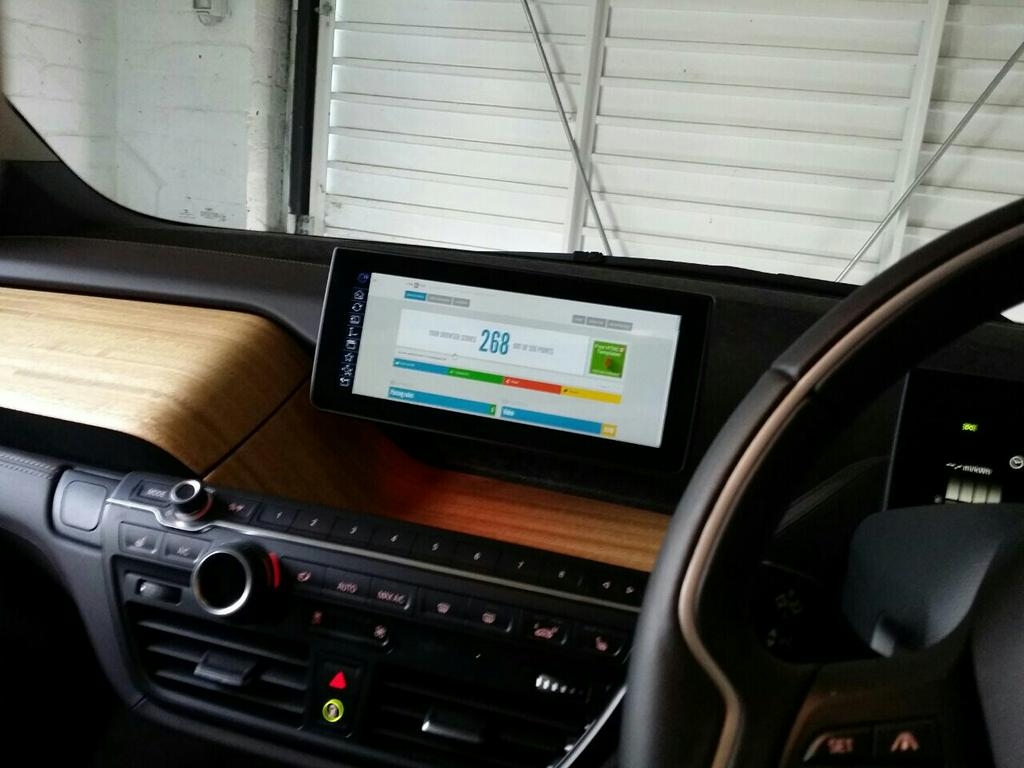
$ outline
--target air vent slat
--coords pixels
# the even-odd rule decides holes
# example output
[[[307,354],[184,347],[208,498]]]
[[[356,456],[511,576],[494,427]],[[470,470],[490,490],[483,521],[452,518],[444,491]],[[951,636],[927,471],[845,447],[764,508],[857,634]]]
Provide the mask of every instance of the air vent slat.
[[[288,688],[296,691],[305,692],[306,688],[306,680],[305,669],[293,671],[276,668],[263,671],[260,675],[261,682],[272,685]]]
[[[238,651],[272,659],[284,663],[303,667],[307,661],[302,658],[286,655],[258,646],[221,637],[212,633],[204,633],[187,629],[181,626],[174,625],[158,620],[143,620],[137,623],[139,627],[190,639],[203,643],[207,643]]]
[[[154,642],[146,646],[146,651],[151,653],[194,663],[198,663],[202,657],[203,651],[196,647],[187,647],[179,643],[169,642]]]
[[[495,716],[512,718],[526,721],[547,727],[552,725],[572,729],[572,725],[566,721],[559,719],[555,712],[545,711],[543,715],[534,715],[531,711],[500,706],[489,699],[478,696],[472,702],[473,707]],[[412,684],[393,682],[387,682],[387,687],[399,693],[393,697],[400,700],[404,696],[412,696],[424,700],[423,712],[427,710],[432,703],[441,702],[463,705],[467,703],[465,696],[459,692],[448,692],[439,686],[427,690]]]
[[[303,714],[303,707],[300,699],[298,703],[263,695],[258,696],[240,692],[235,689],[226,689],[187,673],[179,672],[167,669],[161,669],[156,672],[157,677],[167,680],[217,693],[227,697],[234,698],[281,710],[298,715]]]
[[[171,617],[153,610],[133,609],[133,628],[146,674],[160,687],[290,726],[300,726],[304,715],[308,667],[307,648],[237,628],[221,626],[185,617]],[[247,669],[234,684],[226,685],[200,668],[206,663],[222,664],[233,659],[243,659]]]
[[[553,764],[564,755],[564,747],[583,734],[589,715],[580,702],[552,702],[537,698],[529,687],[517,693],[498,693],[486,686],[403,669],[379,670],[367,723],[372,743],[393,750],[397,747],[406,754],[416,754],[426,761],[439,760],[446,765],[478,768],[539,768]],[[449,737],[442,733],[423,733],[423,724],[427,713],[439,707],[476,723],[479,739],[471,741]]]
[[[421,721],[425,715],[426,709],[413,709],[392,704],[386,704],[380,706],[380,711],[389,715],[398,717],[417,718]]]

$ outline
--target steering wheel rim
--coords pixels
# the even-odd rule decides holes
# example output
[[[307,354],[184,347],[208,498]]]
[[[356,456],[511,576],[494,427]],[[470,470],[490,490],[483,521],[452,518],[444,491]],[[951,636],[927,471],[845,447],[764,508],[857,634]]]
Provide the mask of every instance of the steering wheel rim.
[[[627,768],[777,765],[801,703],[817,669],[771,662],[766,654],[746,663],[766,691],[759,695],[736,683],[737,652],[736,619],[723,607],[725,593],[737,586],[728,566],[761,546],[772,527],[772,504],[751,505],[751,490],[773,485],[762,476],[794,442],[793,428],[808,429],[801,442],[820,429],[823,414],[833,421],[849,417],[918,360],[1024,297],[1024,199],[960,227],[904,259],[840,303],[789,348],[763,376],[723,428],[693,475],[666,535],[646,593],[634,643],[625,699],[620,761]],[[819,414],[817,426],[807,419],[812,413]],[[737,536],[741,528],[756,535]],[[767,696],[770,703],[752,701]],[[947,310],[954,299],[956,312]]]

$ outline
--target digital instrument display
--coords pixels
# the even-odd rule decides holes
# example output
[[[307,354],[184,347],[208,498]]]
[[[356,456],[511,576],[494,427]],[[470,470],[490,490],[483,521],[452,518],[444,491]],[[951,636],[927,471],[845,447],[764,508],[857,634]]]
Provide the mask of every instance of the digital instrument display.
[[[904,396],[889,485],[889,507],[952,503],[989,504],[1024,501],[1024,414],[1018,405],[1024,390],[1024,383],[936,371],[914,370],[909,376]]]
[[[335,259],[322,322],[313,390],[313,403],[326,409],[469,436],[594,457],[614,457],[615,447],[661,455],[663,466],[682,462],[701,359],[708,300],[664,291],[468,265],[369,254],[353,268],[349,254],[343,266]],[[678,405],[686,413],[681,435],[672,436],[670,412]]]

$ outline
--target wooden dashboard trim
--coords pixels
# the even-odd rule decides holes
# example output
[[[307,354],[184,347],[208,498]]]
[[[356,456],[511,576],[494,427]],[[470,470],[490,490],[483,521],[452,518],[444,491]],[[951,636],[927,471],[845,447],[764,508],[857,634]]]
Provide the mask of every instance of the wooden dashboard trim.
[[[651,569],[670,518],[662,514],[490,478],[430,467],[406,454],[373,424],[315,410],[309,403],[307,390],[297,394],[236,452],[207,477],[212,482],[360,512],[366,512],[642,570]]]
[[[650,570],[669,520],[665,515],[529,486],[431,467],[408,455],[371,423],[314,411],[308,400],[309,356],[290,336],[267,319],[240,312],[0,287],[0,407],[129,434],[157,446],[215,484],[380,515],[643,570]]]
[[[229,311],[0,287],[0,407],[107,429],[135,436],[162,449],[199,474],[216,464],[289,397],[308,374],[308,357],[287,334],[265,318]]]

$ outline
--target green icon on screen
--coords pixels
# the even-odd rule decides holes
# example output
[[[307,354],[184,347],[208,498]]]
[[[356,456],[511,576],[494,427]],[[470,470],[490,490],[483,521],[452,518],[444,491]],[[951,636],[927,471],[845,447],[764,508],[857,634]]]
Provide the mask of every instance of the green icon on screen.
[[[591,374],[621,378],[623,373],[627,347],[626,345],[596,340],[593,344],[589,370]]]

